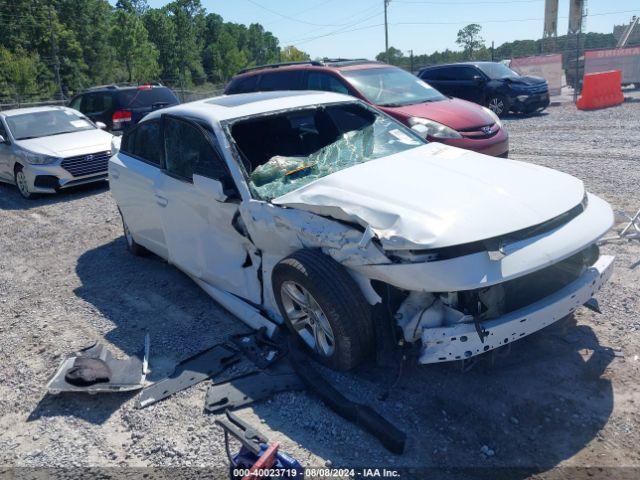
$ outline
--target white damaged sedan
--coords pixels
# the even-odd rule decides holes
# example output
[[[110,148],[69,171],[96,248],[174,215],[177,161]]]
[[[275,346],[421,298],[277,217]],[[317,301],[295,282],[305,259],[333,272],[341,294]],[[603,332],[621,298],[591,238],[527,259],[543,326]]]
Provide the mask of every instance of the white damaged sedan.
[[[120,151],[109,160],[111,190],[122,215],[127,246],[138,255],[150,250],[180,268],[214,298],[253,328],[266,327],[270,333],[282,322],[303,339],[318,360],[332,368],[346,370],[358,365],[384,340],[414,345],[421,364],[466,359],[520,339],[558,320],[588,302],[612,273],[613,257],[601,255],[595,242],[612,227],[613,213],[606,201],[586,192],[580,179],[536,165],[491,157],[425,140],[398,122],[358,100],[340,94],[313,92],[266,92],[221,97],[180,105],[149,114],[142,122],[123,137]]]

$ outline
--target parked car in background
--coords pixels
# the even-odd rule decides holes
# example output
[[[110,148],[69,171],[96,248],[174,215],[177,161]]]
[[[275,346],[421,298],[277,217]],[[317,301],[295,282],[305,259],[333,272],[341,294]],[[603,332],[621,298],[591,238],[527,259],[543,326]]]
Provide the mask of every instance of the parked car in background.
[[[508,133],[497,116],[489,110],[466,101],[446,97],[426,83],[402,69],[379,62],[364,60],[347,60],[340,59],[260,66],[245,70],[231,80],[224,93],[231,94],[259,91],[288,90],[312,90],[329,91],[350,95],[370,103],[418,132],[426,139],[495,156],[507,157],[509,148]]]
[[[411,129],[363,101],[337,93],[285,91],[231,95],[194,102],[154,112],[123,136],[120,150],[109,161],[111,191],[122,216],[126,245],[135,255],[151,250],[188,274],[205,291],[250,326],[271,331],[284,322],[319,361],[332,368],[346,371],[373,354],[376,335],[395,334],[417,348],[421,364],[467,359],[518,340],[556,322],[590,300],[611,275],[614,257],[601,255],[596,242],[613,225],[613,213],[606,201],[586,192],[583,183],[570,175],[529,163],[506,160],[427,141]]]
[[[175,105],[180,103],[173,91],[167,87],[159,84],[144,84],[146,85],[130,86],[107,85],[92,88],[73,97],[68,106],[83,113],[95,122],[102,122],[106,125],[108,130],[116,134],[120,134],[136,124],[149,112],[162,108]]]
[[[446,95],[471,101],[487,107],[500,117],[510,112],[527,114],[543,111],[550,103],[548,84],[544,78],[532,76],[521,76],[502,63],[492,62],[470,62],[454,64],[439,65],[422,69],[418,74],[419,77],[433,86]]]
[[[64,107],[38,107],[0,111],[0,181],[16,184],[22,196],[28,199],[39,193],[55,193],[57,190],[81,184],[106,180],[108,160],[111,154],[111,143],[113,136],[103,130],[104,124],[95,124],[88,118],[76,110]]]

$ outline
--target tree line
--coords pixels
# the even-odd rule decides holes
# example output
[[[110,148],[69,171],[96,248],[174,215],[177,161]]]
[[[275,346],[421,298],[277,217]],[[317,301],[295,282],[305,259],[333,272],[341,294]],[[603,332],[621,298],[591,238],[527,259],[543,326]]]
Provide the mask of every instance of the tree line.
[[[492,50],[481,36],[481,27],[475,23],[467,26],[458,32],[456,42],[462,50],[452,50],[448,49],[428,54],[410,55],[394,47],[390,47],[388,53],[380,52],[375,58],[380,61],[388,61],[392,64],[410,70],[413,62],[413,70],[416,71],[422,67],[439,64],[461,62],[474,60],[479,61],[499,61],[519,57],[537,55],[544,53],[563,53],[567,57],[575,58],[576,41],[574,36],[560,36],[553,40],[519,40],[504,43]],[[615,48],[616,40],[613,34],[606,34],[589,32],[581,35],[580,46],[581,50],[604,48]]]
[[[206,11],[199,0],[174,0],[159,8],[150,8],[145,0],[119,0],[114,7],[106,0],[0,0],[0,101],[22,101],[67,96],[90,86],[120,82],[142,82],[159,81],[170,86],[186,88],[224,82],[243,67],[280,61],[308,59],[307,54],[292,47],[281,48],[278,39],[257,22],[248,26],[225,21],[220,15]]]

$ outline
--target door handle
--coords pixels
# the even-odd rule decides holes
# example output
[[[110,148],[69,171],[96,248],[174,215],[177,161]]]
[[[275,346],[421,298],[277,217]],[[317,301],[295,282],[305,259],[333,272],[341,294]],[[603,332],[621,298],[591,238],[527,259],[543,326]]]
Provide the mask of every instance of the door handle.
[[[156,203],[162,207],[166,207],[168,203],[168,199],[159,195],[155,194]]]

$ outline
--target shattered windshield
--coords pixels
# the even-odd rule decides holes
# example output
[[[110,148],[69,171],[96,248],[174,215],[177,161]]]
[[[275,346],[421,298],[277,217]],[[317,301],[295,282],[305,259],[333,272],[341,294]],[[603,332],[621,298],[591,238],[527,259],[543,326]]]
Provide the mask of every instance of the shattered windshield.
[[[354,103],[347,103],[286,112],[275,115],[240,121],[233,125],[232,135],[240,151],[245,167],[249,174],[249,185],[254,197],[268,201],[297,189],[313,181],[333,173],[364,162],[391,155],[423,145],[425,141],[408,129],[394,120]]]
[[[389,107],[395,107],[428,102],[440,101],[446,98],[438,91],[417,77],[397,67],[390,67],[386,68],[379,68],[361,69],[342,72],[345,77],[349,79],[355,88],[374,104]]]

